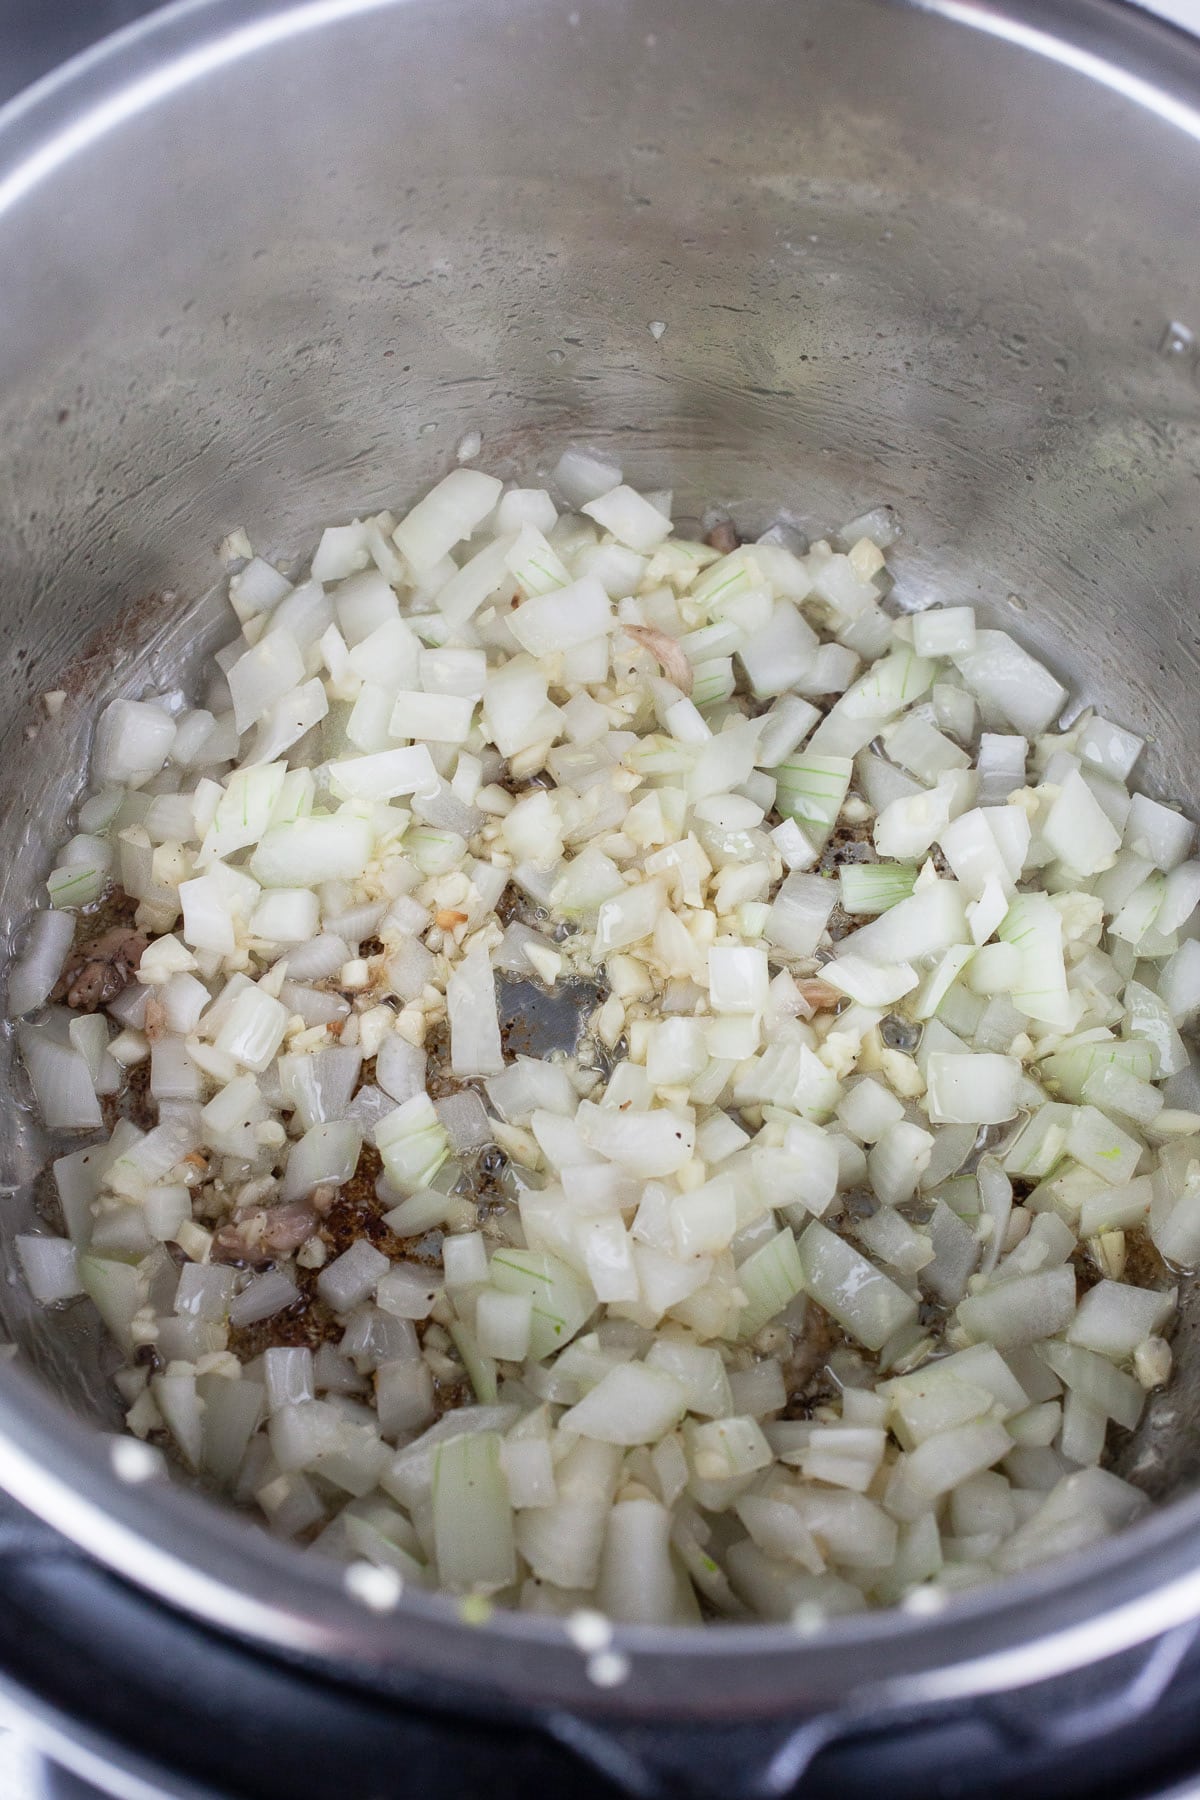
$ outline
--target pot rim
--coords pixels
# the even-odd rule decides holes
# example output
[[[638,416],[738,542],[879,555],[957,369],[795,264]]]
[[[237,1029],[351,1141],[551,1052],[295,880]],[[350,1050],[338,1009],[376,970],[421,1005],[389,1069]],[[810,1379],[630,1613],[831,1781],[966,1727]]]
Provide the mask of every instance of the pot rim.
[[[377,1612],[347,1589],[342,1567],[280,1544],[244,1519],[171,1482],[121,1480],[111,1451],[118,1440],[84,1424],[12,1363],[0,1367],[0,1482],[20,1503],[108,1568],[182,1612],[290,1656],[329,1662],[369,1685],[394,1685],[407,1672],[471,1702],[638,1717],[703,1717],[710,1721],[834,1710],[840,1719],[1027,1685],[1104,1659],[1200,1618],[1200,1493],[1176,1499],[1110,1540],[1050,1565],[952,1598],[937,1614],[904,1608],[831,1620],[815,1640],[780,1625],[616,1629],[612,1643],[629,1659],[630,1676],[612,1689],[588,1679],[587,1659],[558,1620],[497,1611],[483,1627],[466,1623],[453,1598],[407,1591],[393,1607]],[[65,64],[0,110],[0,215],[34,201],[43,182],[123,122],[224,65],[282,41],[404,0],[179,0]],[[1118,0],[879,0],[983,32],[1106,87],[1200,142],[1200,41]]]

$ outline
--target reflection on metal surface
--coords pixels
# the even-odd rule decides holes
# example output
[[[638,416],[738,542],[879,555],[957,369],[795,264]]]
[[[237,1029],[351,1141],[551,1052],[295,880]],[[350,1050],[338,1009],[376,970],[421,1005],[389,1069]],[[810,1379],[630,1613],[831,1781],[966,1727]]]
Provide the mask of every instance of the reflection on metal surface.
[[[0,1708],[0,1792],[9,1800],[45,1800],[43,1783],[41,1777],[41,1760],[21,1730],[21,1721],[18,1715],[9,1720]]]
[[[1059,0],[1053,0],[1039,12],[993,4],[991,0],[914,0],[923,9],[994,36],[1011,45],[1046,58],[1152,112],[1168,124],[1200,140],[1200,108],[1193,98],[1180,98],[1121,60],[1117,43],[1092,45],[1055,32],[1056,23],[1069,28],[1079,10]],[[1105,16],[1097,9],[1093,17],[1099,35],[1103,35]]]
[[[177,90],[212,75],[233,61],[258,54],[276,43],[335,25],[338,21],[394,4],[394,0],[311,0],[310,4],[266,16],[203,43],[122,86],[120,90],[65,127],[0,182],[0,213],[29,195],[40,183],[74,157],[84,153],[105,135],[169,98]],[[131,41],[138,35],[136,26],[129,34]]]

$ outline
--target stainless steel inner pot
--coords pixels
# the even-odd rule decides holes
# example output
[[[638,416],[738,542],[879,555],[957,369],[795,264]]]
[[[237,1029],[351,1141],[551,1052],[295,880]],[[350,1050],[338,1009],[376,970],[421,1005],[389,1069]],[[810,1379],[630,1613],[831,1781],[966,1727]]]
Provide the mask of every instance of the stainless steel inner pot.
[[[900,510],[899,596],[971,601],[1150,742],[1145,778],[1160,794],[1196,803],[1200,369],[1187,326],[1200,329],[1200,45],[1106,0],[307,0],[192,0],[122,35],[21,100],[0,119],[0,844],[0,920],[19,926],[78,788],[96,694],[169,681],[215,641],[215,543],[239,523],[267,553],[301,554],[319,524],[404,500],[448,464],[465,429],[482,431],[486,467],[529,476],[574,438],[614,450],[635,482],[672,485],[687,510],[720,501],[751,528],[781,513],[826,528],[879,501]],[[937,1621],[901,1614],[838,1620],[816,1645],[780,1628],[625,1632],[633,1679],[601,1693],[554,1622],[509,1616],[473,1630],[440,1597],[414,1596],[378,1616],[345,1593],[338,1570],[292,1552],[182,1488],[123,1486],[113,1473],[104,1350],[84,1307],[41,1315],[9,1273],[0,1314],[22,1355],[0,1369],[0,1483],[99,1558],[186,1609],[263,1641],[365,1667],[411,1667],[527,1700],[626,1713],[724,1717],[865,1707],[1019,1684],[1149,1638],[1200,1613],[1196,1314],[1179,1328],[1179,1375],[1123,1464],[1169,1505],[1110,1546],[954,1603]],[[42,1154],[12,1074],[5,1108],[3,1236],[29,1228]],[[70,698],[52,723],[37,697],[62,685]]]

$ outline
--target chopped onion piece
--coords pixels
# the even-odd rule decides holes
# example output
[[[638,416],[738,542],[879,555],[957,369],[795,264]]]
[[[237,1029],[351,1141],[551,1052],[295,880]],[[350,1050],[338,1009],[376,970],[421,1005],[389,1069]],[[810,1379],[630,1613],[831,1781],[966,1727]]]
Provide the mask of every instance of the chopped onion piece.
[[[8,1009],[10,1017],[18,1017],[33,1010],[46,1000],[58,979],[75,933],[75,921],[70,913],[57,910],[40,910],[33,915],[26,947],[19,959],[11,965],[8,976]]]
[[[450,976],[447,986],[447,1005],[451,1037],[451,1061],[454,1074],[461,1079],[499,1074],[503,1066],[494,977],[486,950],[481,945],[466,956]]]
[[[845,1330],[871,1350],[879,1350],[896,1331],[916,1318],[916,1302],[852,1247],[816,1220],[809,1224],[797,1243],[806,1292],[838,1320]]]
[[[33,1298],[43,1305],[53,1304],[76,1297],[85,1291],[79,1269],[76,1247],[67,1239],[17,1234],[14,1243],[25,1279]]]
[[[301,1298],[300,1291],[292,1281],[278,1269],[253,1277],[248,1285],[231,1303],[229,1309],[230,1323],[236,1327],[243,1327],[272,1317],[296,1303]]]
[[[926,1064],[927,1104],[930,1119],[939,1123],[995,1124],[1014,1118],[1018,1112],[1021,1066],[1017,1058],[985,1053],[961,1056],[934,1053]]]
[[[478,471],[459,468],[450,472],[407,515],[391,534],[397,546],[418,575],[430,570],[458,543],[473,532],[493,509],[501,494],[502,484],[495,478]]]
[[[703,543],[672,535],[670,492],[638,493],[604,455],[568,449],[545,488],[512,486],[469,466],[480,434],[466,433],[449,472],[400,520],[385,511],[327,528],[294,587],[235,531],[222,546],[237,629],[194,705],[182,691],[112,702],[100,716],[89,782],[9,981],[9,1011],[42,1126],[104,1136],[103,1112],[148,1065],[151,1117],[53,1163],[67,1237],[17,1236],[17,1263],[43,1306],[89,1295],[126,1362],[116,1380],[133,1432],[165,1431],[176,1459],[292,1537],[374,1576],[426,1586],[563,1616],[577,1645],[610,1660],[607,1621],[658,1626],[749,1614],[796,1621],[934,1596],[1095,1543],[1136,1516],[1142,1497],[1099,1465],[1169,1375],[1176,1293],[1146,1286],[1145,1241],[1182,1274],[1200,1266],[1200,1132],[1184,1036],[1200,1018],[1200,874],[1191,819],[1127,787],[1143,740],[1087,710],[1055,730],[1067,694],[1049,669],[966,606],[884,610],[897,519],[880,507],[812,546],[785,521],[745,545],[723,512]],[[831,1328],[851,1341],[831,1356],[832,1397],[810,1418],[784,1418],[796,1361]],[[341,1342],[293,1348],[312,1291]],[[1102,1277],[1077,1295],[1084,1254]]]
[[[581,1402],[563,1414],[563,1429],[602,1442],[621,1445],[652,1444],[668,1433],[683,1416],[687,1397],[681,1384],[665,1371],[630,1362],[610,1370]]]

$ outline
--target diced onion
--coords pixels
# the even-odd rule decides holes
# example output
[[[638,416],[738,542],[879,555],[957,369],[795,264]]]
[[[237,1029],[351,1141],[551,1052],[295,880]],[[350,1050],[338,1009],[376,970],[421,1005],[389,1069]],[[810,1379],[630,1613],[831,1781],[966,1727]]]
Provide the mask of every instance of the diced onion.
[[[66,1236],[18,1234],[14,1253],[33,1299],[53,1306],[87,1294],[127,1362],[117,1380],[132,1431],[166,1433],[176,1458],[290,1538],[347,1561],[361,1598],[396,1580],[570,1617],[572,1639],[605,1655],[609,1622],[674,1626],[711,1613],[803,1620],[953,1591],[1097,1542],[1140,1510],[1138,1491],[1102,1468],[1111,1428],[1130,1431],[1169,1372],[1177,1291],[1142,1284],[1141,1241],[1183,1272],[1200,1266],[1200,1115],[1187,1111],[1188,1034],[1200,1016],[1200,873],[1190,818],[1128,787],[1143,740],[1089,711],[1056,729],[1067,695],[1051,670],[964,604],[906,613],[882,604],[897,519],[878,507],[810,547],[784,522],[743,544],[725,518],[704,544],[673,532],[670,493],[639,493],[605,454],[571,447],[541,486],[516,487],[469,466],[481,436],[467,432],[449,472],[409,508],[330,525],[294,586],[235,532],[223,546],[237,636],[219,652],[196,706],[178,692],[112,701],[99,716],[90,782],[9,977],[8,1010],[43,1126],[91,1136],[53,1165]],[[152,1123],[104,1131],[104,1107],[148,1063]],[[137,913],[109,930],[90,911],[117,878]],[[288,1342],[313,1304],[328,1340],[315,1355]],[[543,1016],[565,1020],[556,1050],[535,1057]]]

